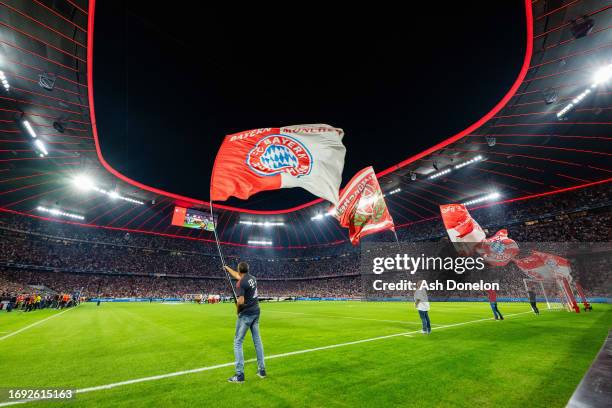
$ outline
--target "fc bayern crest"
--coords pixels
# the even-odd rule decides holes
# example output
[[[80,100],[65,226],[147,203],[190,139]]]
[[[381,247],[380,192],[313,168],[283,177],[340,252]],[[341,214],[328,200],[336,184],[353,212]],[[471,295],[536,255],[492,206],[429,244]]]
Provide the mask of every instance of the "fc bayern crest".
[[[313,159],[307,148],[300,142],[294,138],[285,135],[277,134],[267,136],[261,139],[249,152],[247,156],[247,163],[250,169],[255,173],[261,176],[271,176],[283,173],[287,173],[295,177],[299,177],[307,175],[311,172]]]
[[[379,194],[380,189],[368,183],[365,186],[361,194],[361,199],[358,204],[356,208],[356,214],[368,217],[373,217],[377,221],[380,217],[385,208],[379,208],[381,203],[381,194]]]
[[[548,258],[545,263],[547,263],[545,264],[553,269],[556,269],[558,266],[558,262],[555,261],[557,260],[550,258]]]
[[[502,238],[497,238],[496,240],[491,243],[490,247],[493,253],[499,254],[503,254],[506,250],[506,246],[502,240]]]

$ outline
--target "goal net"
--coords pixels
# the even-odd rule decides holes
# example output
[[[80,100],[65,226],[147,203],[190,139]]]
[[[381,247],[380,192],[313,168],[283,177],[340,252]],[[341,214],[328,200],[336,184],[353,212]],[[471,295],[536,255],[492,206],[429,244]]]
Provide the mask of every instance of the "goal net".
[[[196,302],[200,303],[201,302],[205,299],[204,294],[200,293],[195,293],[193,294],[184,294],[183,297],[183,301],[188,302]]]
[[[538,302],[545,302],[549,310],[571,310],[571,298],[561,280],[554,279],[546,280],[538,280],[526,278],[524,282],[526,292],[532,290],[535,294]]]

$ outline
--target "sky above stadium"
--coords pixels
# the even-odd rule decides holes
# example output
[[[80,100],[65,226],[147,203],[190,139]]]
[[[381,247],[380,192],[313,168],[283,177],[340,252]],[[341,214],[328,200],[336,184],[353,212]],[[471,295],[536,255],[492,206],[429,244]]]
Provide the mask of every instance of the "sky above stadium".
[[[372,164],[378,172],[454,134],[480,118],[506,93],[518,75],[525,51],[525,19],[521,0],[475,4],[425,3],[404,8],[398,5],[352,5],[350,11],[311,3],[274,6],[273,10],[262,6],[235,6],[224,11],[196,1],[176,8],[150,6],[150,2],[129,2],[109,0],[97,3],[94,57],[94,83],[97,120],[103,154],[112,166],[129,177],[149,185],[194,198],[208,199],[210,171],[218,148],[224,135],[248,129],[308,123],[326,123],[345,129],[346,161],[343,177],[346,182],[360,169]],[[315,197],[304,191],[293,189],[257,194],[247,202],[230,199],[229,204],[258,209],[280,209],[304,203]]]

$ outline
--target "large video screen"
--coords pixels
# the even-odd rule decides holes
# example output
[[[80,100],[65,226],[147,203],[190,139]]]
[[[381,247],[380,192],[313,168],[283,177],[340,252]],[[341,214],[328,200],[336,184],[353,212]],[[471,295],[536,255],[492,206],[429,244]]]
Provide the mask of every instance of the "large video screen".
[[[214,221],[210,214],[193,209],[176,206],[172,218],[172,225],[174,225],[188,228],[201,229],[212,231],[214,230]]]

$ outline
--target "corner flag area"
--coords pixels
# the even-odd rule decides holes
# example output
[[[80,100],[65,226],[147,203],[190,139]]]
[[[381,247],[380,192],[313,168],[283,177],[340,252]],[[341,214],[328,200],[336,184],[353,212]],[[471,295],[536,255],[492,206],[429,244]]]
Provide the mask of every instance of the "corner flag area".
[[[245,395],[250,395],[250,406],[319,406],[336,407],[359,406],[519,406],[544,407],[565,405],[598,351],[612,323],[612,305],[598,304],[591,313],[576,314],[559,311],[544,311],[537,317],[526,303],[500,303],[506,320],[493,321],[488,304],[482,302],[432,303],[430,314],[433,330],[430,335],[420,334],[421,323],[411,304],[403,302],[305,302],[263,303],[260,327],[265,340],[268,378],[256,378],[253,347],[246,347],[245,383],[237,386],[223,380],[233,372],[232,340],[235,329],[227,323],[236,313],[232,304],[151,303],[106,303],[99,307],[90,302],[62,312],[45,310],[35,314],[17,313],[4,314],[0,323],[1,370],[0,389],[43,389],[52,384],[54,389],[76,390],[73,400],[24,402],[18,406],[117,407],[195,405],[237,406]],[[1,406],[16,404],[4,395]]]

